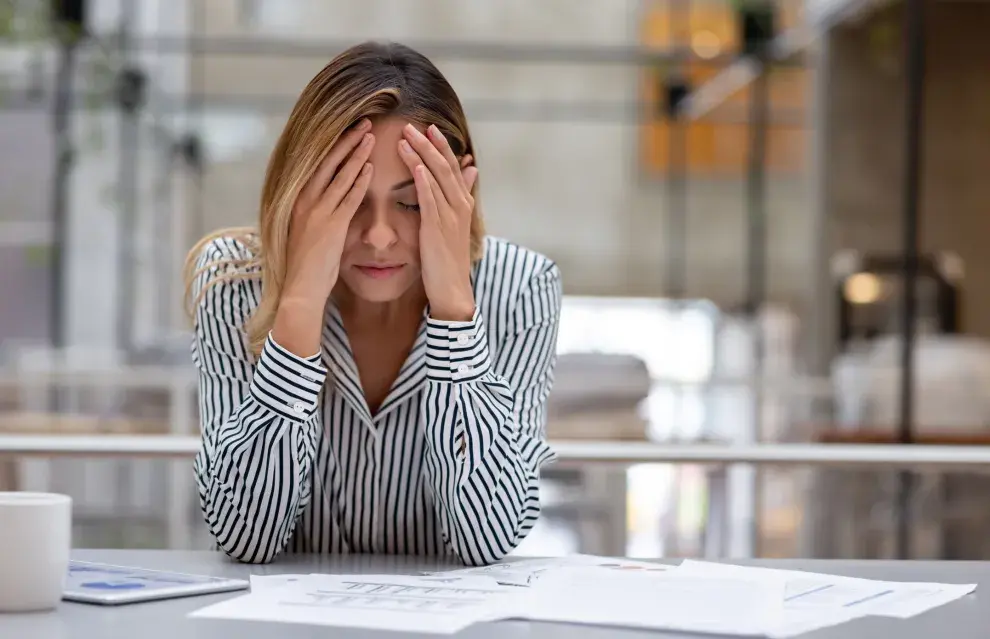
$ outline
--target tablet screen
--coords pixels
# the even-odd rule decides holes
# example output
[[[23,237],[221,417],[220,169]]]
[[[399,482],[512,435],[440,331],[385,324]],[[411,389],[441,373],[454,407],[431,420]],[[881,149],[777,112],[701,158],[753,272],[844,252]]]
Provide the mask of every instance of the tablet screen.
[[[123,603],[246,589],[249,585],[248,581],[208,576],[77,561],[71,561],[64,593],[64,599],[96,603]]]

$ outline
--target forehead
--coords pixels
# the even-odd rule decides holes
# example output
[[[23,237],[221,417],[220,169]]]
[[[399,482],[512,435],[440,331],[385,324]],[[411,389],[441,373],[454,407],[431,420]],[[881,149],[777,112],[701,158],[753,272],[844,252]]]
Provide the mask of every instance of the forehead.
[[[389,189],[395,184],[411,178],[411,172],[399,155],[398,144],[402,137],[402,131],[408,120],[396,117],[387,117],[372,120],[372,132],[375,136],[375,145],[369,159],[375,170],[369,189],[376,190],[380,188]],[[416,128],[424,132],[426,128],[417,124]]]

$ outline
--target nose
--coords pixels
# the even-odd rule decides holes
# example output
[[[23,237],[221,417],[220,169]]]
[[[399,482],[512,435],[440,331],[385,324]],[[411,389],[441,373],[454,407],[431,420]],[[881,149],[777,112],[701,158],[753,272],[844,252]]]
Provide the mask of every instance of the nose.
[[[367,224],[363,231],[363,235],[362,239],[365,244],[376,250],[384,250],[390,248],[396,243],[398,236],[393,225],[390,220],[388,213],[379,207],[374,207],[378,210],[368,211]]]

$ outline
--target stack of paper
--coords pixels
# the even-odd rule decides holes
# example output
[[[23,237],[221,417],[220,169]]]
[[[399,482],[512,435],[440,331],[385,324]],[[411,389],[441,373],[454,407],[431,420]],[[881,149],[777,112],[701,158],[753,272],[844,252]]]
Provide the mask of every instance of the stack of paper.
[[[767,629],[779,624],[783,613],[784,581],[763,580],[758,586],[744,579],[699,577],[678,574],[677,569],[661,573],[605,571],[590,567],[561,569],[545,573],[532,587],[517,616],[532,620],[745,636],[765,636]]]
[[[502,585],[519,586],[530,586],[542,575],[547,572],[563,568],[586,567],[595,567],[626,572],[644,571],[653,572],[666,572],[671,566],[659,563],[579,554],[562,557],[519,560],[486,566],[430,573],[434,575],[457,576],[485,576],[493,578]]]
[[[478,622],[500,618],[513,606],[508,600],[519,594],[519,590],[507,588],[487,577],[451,577],[372,575],[314,575],[252,577],[252,593],[193,612],[192,617],[268,621],[443,634],[451,634]]]
[[[880,581],[798,571],[748,567],[686,560],[677,569],[677,573],[715,579],[721,578],[746,579],[756,583],[765,579],[772,583],[785,579],[784,615],[780,625],[768,629],[767,636],[773,638],[793,637],[813,630],[839,624],[854,619],[871,615],[904,618],[912,617],[965,596],[975,590],[976,584],[947,584]]]
[[[252,593],[194,612],[197,617],[261,620],[448,634],[481,622],[510,619],[586,624],[743,636],[791,637],[868,615],[907,618],[971,593],[976,585],[957,585],[887,582],[794,571],[754,568],[687,560],[678,566],[580,555],[565,558],[530,560],[416,576],[370,575],[284,575],[251,578]]]

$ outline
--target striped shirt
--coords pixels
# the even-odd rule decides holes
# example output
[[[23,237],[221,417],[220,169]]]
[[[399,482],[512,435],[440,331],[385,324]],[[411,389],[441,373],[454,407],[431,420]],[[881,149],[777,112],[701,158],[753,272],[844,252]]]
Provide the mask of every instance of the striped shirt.
[[[369,409],[339,312],[332,299],[327,302],[321,352],[308,359],[294,355],[269,336],[258,358],[247,351],[243,326],[260,301],[260,278],[225,280],[250,254],[242,243],[222,237],[209,244],[198,260],[201,267],[216,262],[194,282],[193,295],[206,291],[196,309],[193,360],[198,369],[202,444],[194,463],[203,515],[218,547],[238,561],[269,562],[282,552],[404,554],[454,557],[471,566],[497,561],[521,543],[539,516],[539,468],[555,456],[545,441],[546,402],[552,383],[562,291],[558,267],[546,257],[500,239],[487,238],[483,257],[471,269],[476,311],[470,322],[438,321],[425,314],[417,338],[388,395],[374,415]]]

